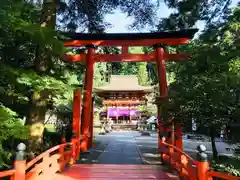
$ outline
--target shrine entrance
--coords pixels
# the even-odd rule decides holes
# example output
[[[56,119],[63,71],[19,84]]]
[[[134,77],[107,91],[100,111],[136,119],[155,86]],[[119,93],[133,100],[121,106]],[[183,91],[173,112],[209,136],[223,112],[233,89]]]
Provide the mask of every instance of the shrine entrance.
[[[165,49],[166,46],[179,45],[183,45],[189,42],[189,41],[197,31],[197,29],[188,29],[190,30],[185,30],[170,32],[148,33],[120,34],[93,34],[71,33],[63,33],[63,35],[69,39],[64,39],[64,45],[67,47],[85,47],[88,51],[78,54],[66,54],[64,59],[73,62],[84,62],[86,67],[83,99],[81,121],[81,129],[80,126],[80,113],[75,111],[79,111],[81,105],[80,104],[79,97],[81,97],[79,89],[75,91],[74,102],[74,107],[73,130],[76,137],[79,138],[81,132],[82,142],[80,147],[84,151],[86,151],[88,147],[91,147],[93,136],[93,104],[92,100],[93,84],[94,63],[99,62],[137,62],[148,61],[156,62],[159,85],[159,96],[156,101],[158,109],[158,122],[159,144],[162,136],[166,136],[168,143],[175,145],[182,150],[181,130],[181,126],[168,119],[167,113],[165,105],[168,101],[168,91],[165,62],[168,61],[177,61],[186,60],[190,58],[189,54],[172,53],[168,53]],[[153,53],[145,54],[129,54],[129,46],[148,46],[153,47],[155,51]],[[121,47],[121,54],[104,54],[96,51],[97,47]],[[174,123],[176,131],[172,128]],[[170,124],[170,126],[166,126],[166,124]],[[131,113],[131,108],[129,108],[129,109]]]
[[[140,112],[139,107],[147,104],[147,100],[146,96],[153,91],[153,87],[140,86],[138,82],[137,76],[131,75],[113,75],[110,77],[110,81],[107,85],[101,86],[103,87],[94,88],[94,92],[101,98],[103,103],[103,107],[100,114],[100,121],[103,122],[106,120],[110,120],[114,127],[118,127],[121,129],[136,129],[136,125],[139,119],[138,113]]]

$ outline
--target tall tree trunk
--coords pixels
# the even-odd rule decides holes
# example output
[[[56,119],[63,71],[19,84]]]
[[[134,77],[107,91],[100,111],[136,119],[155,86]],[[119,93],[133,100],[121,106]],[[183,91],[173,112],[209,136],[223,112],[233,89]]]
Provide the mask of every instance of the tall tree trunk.
[[[29,133],[30,137],[28,143],[28,147],[31,152],[36,153],[41,152],[43,149],[42,143],[43,137],[44,127],[45,115],[47,110],[46,105],[46,97],[43,97],[43,92],[33,91],[31,97],[30,96],[29,110],[29,114],[26,120],[26,125],[30,126],[29,127]]]
[[[45,117],[47,110],[47,101],[49,94],[50,93],[43,89],[41,90],[35,90],[31,93],[30,97],[30,101],[29,105],[30,105],[28,117],[26,121],[26,125],[29,125],[29,132],[30,136],[28,145],[30,149],[30,151],[34,152],[38,152],[42,150],[43,146],[42,147],[43,139],[44,125]],[[57,4],[56,0],[53,0],[49,2],[49,0],[44,0],[43,2],[42,9],[42,13],[40,21],[40,26],[43,28],[50,28],[54,29],[56,24],[56,8]],[[35,71],[39,74],[43,74],[48,71],[48,63],[51,59],[50,60],[51,56],[47,54],[45,50],[45,46],[43,46],[37,45],[35,59]]]
[[[214,160],[217,162],[218,160],[218,152],[216,146],[215,139],[216,133],[216,129],[213,127],[211,127],[210,130],[211,144],[212,145],[213,159]]]

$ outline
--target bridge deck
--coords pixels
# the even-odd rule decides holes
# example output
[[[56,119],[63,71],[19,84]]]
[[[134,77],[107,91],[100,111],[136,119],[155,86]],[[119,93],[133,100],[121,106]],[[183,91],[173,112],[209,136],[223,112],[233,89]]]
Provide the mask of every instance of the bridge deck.
[[[167,172],[166,168],[160,165],[149,165],[143,164],[143,156],[141,155],[141,151],[137,145],[136,141],[136,137],[140,134],[136,132],[113,132],[106,136],[102,136],[98,137],[100,141],[104,142],[108,144],[107,148],[104,150],[95,162],[97,164],[76,164],[71,167],[60,174],[57,174],[54,180],[113,180],[111,179],[120,180],[126,180],[124,179],[132,180],[136,179],[141,180],[155,179],[156,180],[178,179],[177,177]],[[143,143],[146,141],[144,140],[142,145],[148,145]]]
[[[175,180],[179,179],[175,177],[170,174],[163,171],[160,166],[152,165],[115,165],[111,164],[107,165],[99,164],[90,165],[84,164],[79,164],[73,166],[61,174],[57,174],[54,180],[152,180],[150,179],[159,180]]]

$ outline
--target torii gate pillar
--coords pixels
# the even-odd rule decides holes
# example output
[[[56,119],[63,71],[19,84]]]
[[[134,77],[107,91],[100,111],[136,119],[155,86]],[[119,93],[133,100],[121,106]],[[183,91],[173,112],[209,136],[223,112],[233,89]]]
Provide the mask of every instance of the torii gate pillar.
[[[168,88],[166,75],[166,71],[164,55],[164,45],[162,44],[156,44],[155,46],[154,44],[155,50],[156,61],[158,78],[159,83],[160,99],[161,104],[159,108],[159,104],[158,106],[158,114],[159,118],[158,116],[159,127],[159,138],[161,138],[161,136],[165,136],[165,133],[170,133],[169,130],[171,131],[173,129],[165,128],[164,125],[168,120],[168,117],[166,107],[165,107],[168,102]],[[168,135],[166,138],[166,142],[168,143],[172,143],[171,140],[170,134],[168,134]],[[162,131],[164,132],[161,132]]]
[[[92,148],[93,147],[93,143],[94,129],[94,98],[92,98],[91,113],[90,122],[89,126],[89,130],[90,136],[88,142],[88,148]]]
[[[182,149],[182,130],[180,125],[178,124],[175,125],[174,121],[168,119],[168,114],[166,106],[168,102],[168,89],[166,73],[166,69],[164,55],[164,45],[162,44],[158,44],[154,46],[155,48],[155,52],[157,68],[158,77],[159,85],[160,96],[158,100],[157,107],[158,105],[157,111],[158,109],[158,119],[159,129],[158,127],[159,135],[159,144],[162,136],[166,136],[166,142],[177,146],[177,148]],[[163,127],[168,123],[168,127]],[[176,127],[176,133],[174,129],[174,128]]]
[[[87,46],[88,50],[86,62],[85,80],[84,85],[84,92],[83,103],[82,116],[81,121],[82,119],[82,124],[81,128],[82,138],[81,148],[84,153],[85,150],[86,152],[88,147],[89,129],[91,120],[91,116],[92,98],[92,91],[93,83],[94,65],[94,58],[95,46],[93,45],[89,45]]]

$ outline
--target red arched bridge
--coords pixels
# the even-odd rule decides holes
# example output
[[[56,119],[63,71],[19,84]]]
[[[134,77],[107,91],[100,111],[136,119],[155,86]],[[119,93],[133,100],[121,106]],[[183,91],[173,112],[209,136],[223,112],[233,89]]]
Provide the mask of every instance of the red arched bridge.
[[[240,178],[225,173],[215,172],[210,169],[205,147],[201,145],[198,148],[197,158],[196,161],[183,151],[181,125],[171,120],[167,119],[165,106],[168,102],[168,91],[165,64],[166,60],[176,61],[190,59],[191,55],[176,53],[172,54],[165,51],[164,46],[181,45],[186,44],[194,35],[198,31],[195,29],[184,30],[171,32],[145,33],[125,34],[92,34],[70,33],[61,33],[67,38],[63,39],[65,47],[85,47],[87,52],[79,54],[65,54],[64,60],[75,62],[83,61],[86,67],[83,100],[81,104],[81,92],[77,87],[74,92],[73,107],[73,115],[72,126],[74,135],[70,142],[65,142],[64,137],[62,143],[46,151],[28,162],[26,162],[25,155],[26,146],[22,143],[18,145],[18,149],[14,163],[14,169],[0,172],[0,178],[5,178],[9,177],[12,180],[40,180],[44,179],[49,180],[96,180],[125,179],[132,180],[136,179],[140,180],[151,179],[163,180],[164,179],[209,180],[215,178],[230,180],[236,180]],[[170,167],[172,171],[176,172],[178,176],[171,176],[167,169],[160,168],[160,165],[150,165],[102,164],[77,164],[82,152],[86,151],[93,146],[93,109],[92,94],[94,62],[130,62],[155,61],[158,75],[160,96],[158,97],[156,102],[158,109],[158,149],[160,153],[159,159],[163,162],[165,166]],[[130,54],[128,50],[129,46],[152,46],[155,52],[147,54]],[[121,54],[105,54],[95,51],[96,46],[114,46],[121,47]],[[116,146],[117,147],[108,149],[109,154],[120,147]],[[171,124],[167,128],[166,124]],[[79,110],[82,105],[82,111]],[[105,153],[105,156],[111,156]]]

